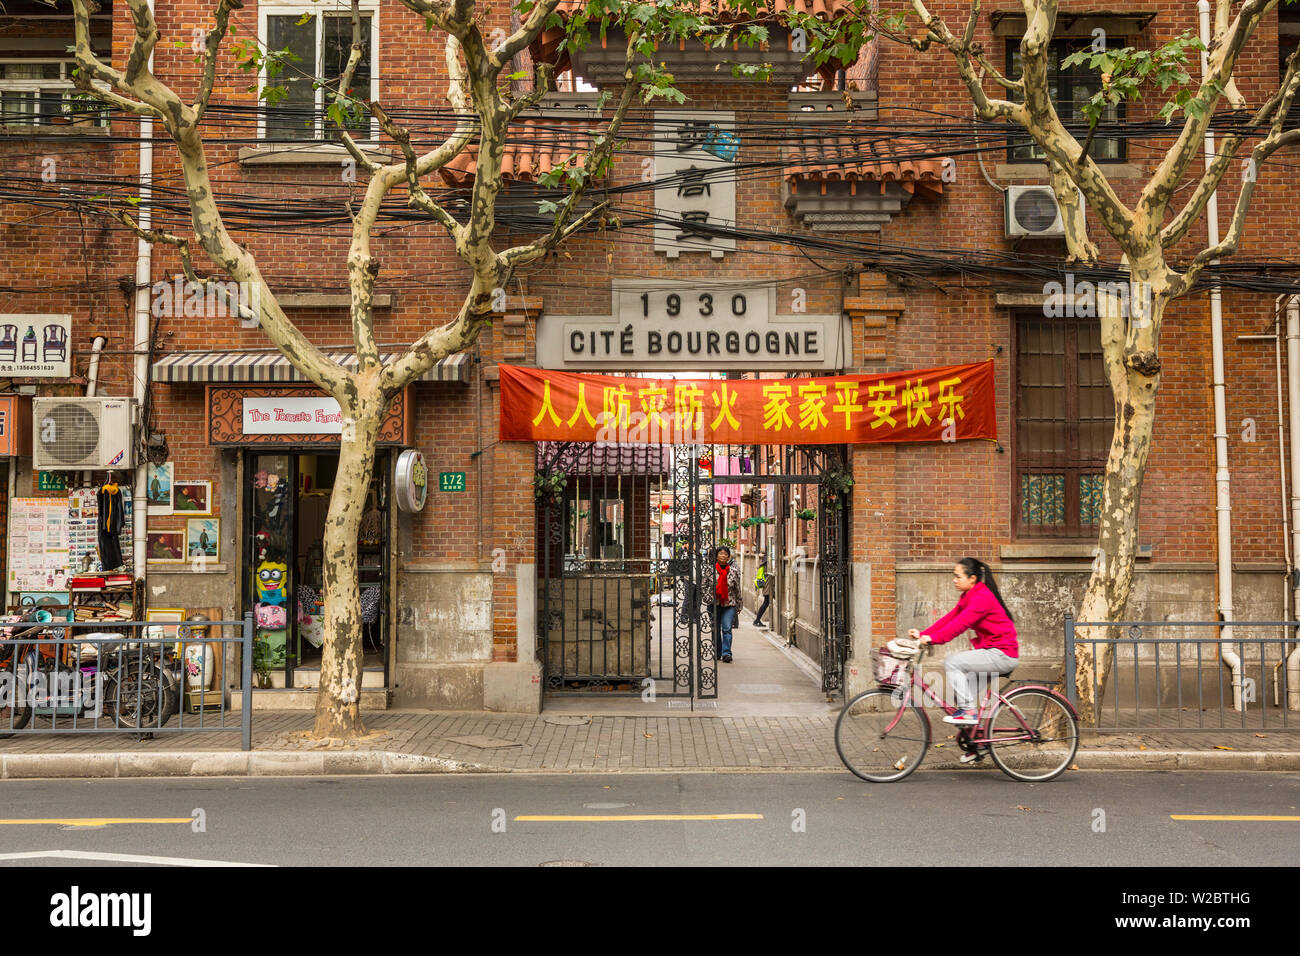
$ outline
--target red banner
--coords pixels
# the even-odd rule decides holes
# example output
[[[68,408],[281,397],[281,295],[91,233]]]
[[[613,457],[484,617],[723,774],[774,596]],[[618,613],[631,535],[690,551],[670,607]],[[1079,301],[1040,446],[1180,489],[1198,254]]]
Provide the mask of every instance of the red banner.
[[[983,363],[881,374],[751,380],[631,378],[500,365],[501,400],[500,439],[660,443],[667,444],[817,444],[918,442],[997,438],[992,360]]]

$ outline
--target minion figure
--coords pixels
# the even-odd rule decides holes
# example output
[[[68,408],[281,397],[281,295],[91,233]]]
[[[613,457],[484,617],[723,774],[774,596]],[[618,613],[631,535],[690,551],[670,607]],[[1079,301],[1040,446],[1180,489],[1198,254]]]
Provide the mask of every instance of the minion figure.
[[[288,569],[286,563],[279,563],[264,561],[257,567],[257,587],[259,603],[284,606],[287,600],[285,590]]]

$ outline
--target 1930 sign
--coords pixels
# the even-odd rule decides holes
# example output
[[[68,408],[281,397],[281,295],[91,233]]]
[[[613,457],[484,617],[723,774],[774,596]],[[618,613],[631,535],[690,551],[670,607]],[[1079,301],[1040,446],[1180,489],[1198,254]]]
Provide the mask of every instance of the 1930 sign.
[[[728,369],[833,370],[851,364],[843,314],[808,314],[776,315],[775,286],[750,283],[678,285],[665,281],[616,281],[613,287],[613,314],[606,316],[543,316],[538,323],[537,363],[545,368],[584,370],[611,369]]]

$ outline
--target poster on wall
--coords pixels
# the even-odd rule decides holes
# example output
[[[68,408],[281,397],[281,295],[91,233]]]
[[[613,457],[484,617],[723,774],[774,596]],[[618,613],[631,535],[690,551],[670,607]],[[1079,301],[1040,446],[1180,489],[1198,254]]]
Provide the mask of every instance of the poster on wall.
[[[105,571],[99,558],[97,487],[85,487],[70,491],[66,500],[69,544],[69,568],[76,574],[96,573]],[[123,515],[123,529],[119,539],[125,568],[129,571],[133,568],[133,539],[132,535],[133,509],[132,493],[129,487],[122,485]]]
[[[0,377],[27,377],[66,378],[71,375],[70,344],[71,315],[31,314],[0,314]]]
[[[13,498],[10,503],[9,539],[7,579],[10,592],[54,592],[67,590],[69,551],[69,517],[67,500],[62,498]]]

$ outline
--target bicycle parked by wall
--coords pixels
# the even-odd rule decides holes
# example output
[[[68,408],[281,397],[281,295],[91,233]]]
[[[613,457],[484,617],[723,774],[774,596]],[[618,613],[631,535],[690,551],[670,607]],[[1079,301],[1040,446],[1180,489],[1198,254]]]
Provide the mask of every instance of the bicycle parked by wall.
[[[918,664],[933,648],[923,643],[908,657],[905,651],[876,650],[873,663],[878,686],[850,700],[841,711],[835,727],[835,742],[840,758],[851,772],[869,782],[894,782],[904,779],[920,765],[932,740],[930,720],[923,707],[926,698],[949,715],[957,710],[943,701],[917,673]],[[956,738],[957,746],[975,762],[990,755],[996,765],[1011,778],[1025,782],[1044,782],[1056,778],[1072,764],[1078,748],[1077,712],[1065,697],[1049,686],[1023,683],[1001,694],[991,687],[984,693],[975,725],[961,726]]]
[[[102,720],[146,733],[150,727],[160,726],[180,710],[181,677],[173,648],[164,639],[128,640],[123,635],[99,633],[85,635],[84,639],[71,637],[72,628],[56,625],[49,610],[34,608],[0,632],[0,738],[11,737],[38,716],[55,721],[83,722],[89,727],[97,727]]]

